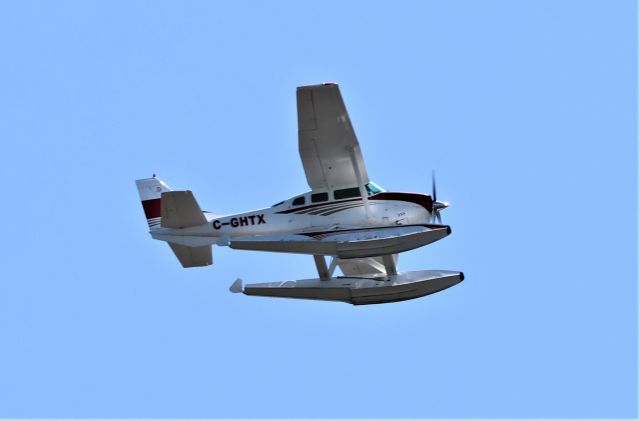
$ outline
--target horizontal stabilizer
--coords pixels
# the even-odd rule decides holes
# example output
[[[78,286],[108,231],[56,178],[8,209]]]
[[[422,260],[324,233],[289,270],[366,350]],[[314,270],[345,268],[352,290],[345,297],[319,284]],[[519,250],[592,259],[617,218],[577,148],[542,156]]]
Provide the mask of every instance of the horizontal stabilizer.
[[[239,237],[231,240],[229,246],[234,249],[277,252],[336,256],[342,259],[365,258],[398,253],[414,249],[436,241],[445,237],[451,232],[449,226],[427,225],[407,226],[342,230],[272,236]]]
[[[206,224],[207,221],[199,205],[195,199],[192,192],[188,191],[172,191],[162,193],[161,200],[161,226],[165,228],[186,228]]]
[[[212,264],[212,249],[210,245],[197,247],[191,247],[170,243],[168,243],[174,253],[184,268],[208,266]]]

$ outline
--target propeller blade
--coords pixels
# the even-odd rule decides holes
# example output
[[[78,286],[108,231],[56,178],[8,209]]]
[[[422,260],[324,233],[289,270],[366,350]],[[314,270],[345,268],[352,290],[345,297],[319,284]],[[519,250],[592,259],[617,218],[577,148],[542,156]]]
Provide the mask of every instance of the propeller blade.
[[[437,201],[436,179],[435,175],[435,171],[432,171],[432,202],[431,223],[437,222],[439,224],[443,223],[440,214],[440,210],[448,207],[448,203],[442,203]]]
[[[437,200],[436,193],[436,184],[435,175],[435,171],[432,171],[432,198],[434,202]]]

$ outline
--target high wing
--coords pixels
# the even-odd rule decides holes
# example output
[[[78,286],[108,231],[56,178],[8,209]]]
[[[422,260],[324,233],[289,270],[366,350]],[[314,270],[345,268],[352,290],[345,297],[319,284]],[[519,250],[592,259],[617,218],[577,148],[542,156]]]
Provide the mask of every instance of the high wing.
[[[297,88],[297,101],[299,144],[299,151],[309,186],[312,190],[327,189],[361,186],[368,183],[369,179],[356,136],[337,84],[329,83],[320,85],[303,86]]]

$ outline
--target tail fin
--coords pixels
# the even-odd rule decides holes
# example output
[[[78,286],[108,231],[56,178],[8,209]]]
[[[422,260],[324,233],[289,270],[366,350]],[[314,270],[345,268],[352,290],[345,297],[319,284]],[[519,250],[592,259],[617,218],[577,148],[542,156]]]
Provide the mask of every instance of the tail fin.
[[[155,177],[137,180],[136,183],[142,204],[149,227],[152,230],[160,227],[161,219],[161,197],[162,193],[172,191],[163,181]]]
[[[155,176],[151,178],[136,180],[136,183],[149,228],[153,231],[161,226],[163,212],[165,213],[165,225],[169,227],[178,228],[206,223],[206,219],[203,215],[198,204],[190,191],[174,192],[165,196],[164,203],[165,210],[163,211],[163,193],[173,192],[165,183]],[[205,266],[212,265],[212,251],[210,245],[192,247],[168,242],[169,245],[184,268]]]

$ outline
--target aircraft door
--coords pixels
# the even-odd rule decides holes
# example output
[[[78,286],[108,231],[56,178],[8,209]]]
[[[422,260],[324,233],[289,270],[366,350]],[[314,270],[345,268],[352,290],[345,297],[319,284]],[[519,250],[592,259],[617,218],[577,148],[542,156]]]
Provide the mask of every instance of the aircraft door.
[[[309,195],[302,195],[293,199],[292,204],[292,212],[288,214],[289,218],[288,223],[289,221],[290,228],[302,230],[307,229],[310,225],[310,218],[308,213],[311,209],[309,207]]]

